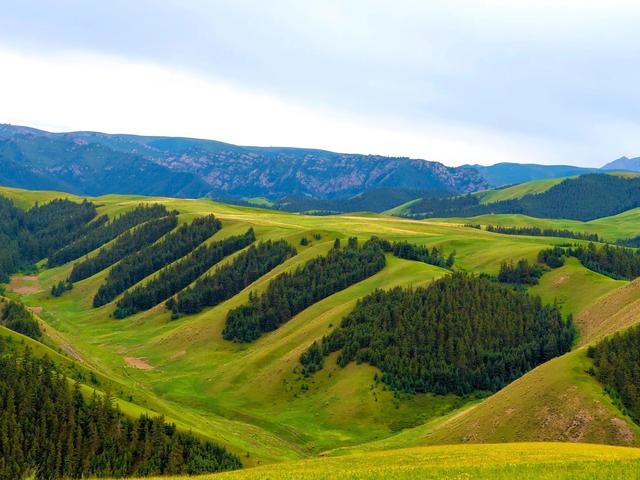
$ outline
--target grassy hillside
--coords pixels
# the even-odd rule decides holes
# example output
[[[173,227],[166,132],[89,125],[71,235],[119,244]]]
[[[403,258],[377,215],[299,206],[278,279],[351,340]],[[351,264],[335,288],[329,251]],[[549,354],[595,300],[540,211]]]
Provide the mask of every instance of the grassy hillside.
[[[635,208],[614,216],[606,217],[586,222],[564,219],[551,219],[539,218],[518,214],[491,214],[460,218],[429,219],[430,222],[450,223],[461,225],[468,223],[484,225],[498,225],[512,227],[534,226],[543,229],[564,229],[587,233],[594,233],[609,241],[634,237],[638,235],[638,227],[640,220],[640,208]]]
[[[530,292],[540,296],[547,303],[558,302],[566,314],[572,313],[576,315],[580,314],[590,305],[614,291],[622,289],[629,282],[617,280],[589,270],[582,266],[576,258],[568,258],[564,266],[553,270],[544,275],[539,284],[530,288]],[[580,332],[583,337],[585,332],[581,328]]]
[[[518,199],[530,194],[538,194],[546,191],[569,177],[558,177],[560,178],[555,178],[536,180],[504,188],[489,190],[474,194],[481,197],[480,204],[487,204],[507,200]]]
[[[501,444],[424,447],[315,459],[255,468],[242,471],[202,476],[203,480],[265,479],[278,480],[307,479],[311,480],[346,479],[407,479],[425,478],[434,479],[500,479],[546,480],[593,479],[614,478],[624,480],[637,478],[637,470],[640,466],[640,449],[582,444],[538,443],[518,443],[509,445]],[[161,477],[170,480],[188,477]]]
[[[584,371],[591,365],[583,348],[562,356],[540,366],[514,382],[496,394],[481,402],[452,414],[412,429],[408,429],[393,437],[348,449],[334,450],[332,454],[385,450],[391,448],[436,444],[548,441],[603,443],[618,445],[640,445],[640,429],[620,413],[598,383]]]
[[[247,465],[299,459],[338,449],[371,450],[463,441],[488,442],[535,440],[567,440],[636,445],[640,431],[616,410],[597,383],[585,373],[589,361],[580,350],[546,363],[487,400],[431,395],[397,396],[372,380],[376,370],[367,365],[337,366],[335,356],[329,358],[324,370],[307,380],[298,373],[300,354],[339,323],[360,298],[378,288],[425,284],[448,273],[442,268],[388,256],[386,268],[366,280],[333,295],[308,308],[280,328],[249,344],[239,345],[222,340],[221,334],[227,311],[247,301],[250,292],[262,292],[274,275],[290,270],[330,248],[335,238],[382,236],[390,240],[402,240],[456,251],[455,269],[496,274],[501,262],[526,258],[534,262],[539,251],[561,241],[553,238],[500,235],[461,226],[466,222],[482,220],[494,224],[537,225],[593,232],[608,238],[625,238],[637,228],[640,210],[590,222],[533,219],[514,215],[487,216],[470,219],[421,221],[376,215],[345,215],[314,217],[217,203],[206,199],[196,200],[117,195],[94,198],[100,214],[116,215],[144,201],[158,202],[179,211],[181,223],[212,212],[224,225],[210,242],[254,228],[259,240],[286,238],[300,253],[224,303],[195,315],[170,321],[170,313],[160,306],[122,320],[113,319],[114,303],[91,309],[91,299],[106,276],[107,270],[76,284],[73,290],[53,299],[49,288],[69,275],[71,264],[40,272],[37,276],[14,276],[9,294],[40,310],[49,341],[75,360],[96,371],[122,400],[168,417],[180,426],[223,444],[240,455]],[[558,298],[565,313],[582,314],[617,294],[624,304],[628,282],[618,282],[590,271],[571,260],[564,267],[543,275],[540,285],[531,289],[549,303]],[[14,198],[21,207],[56,197],[52,192],[24,192],[0,188],[0,193]],[[632,316],[593,331],[600,335],[636,321]],[[581,340],[595,337],[586,326],[601,323],[584,320]],[[299,245],[302,236],[312,240],[308,246]]]
[[[579,340],[580,345],[586,345],[603,337],[613,332],[618,331],[640,322],[640,280],[636,280],[617,289],[610,294],[599,298],[588,307],[580,312],[576,318],[576,324],[581,334]]]

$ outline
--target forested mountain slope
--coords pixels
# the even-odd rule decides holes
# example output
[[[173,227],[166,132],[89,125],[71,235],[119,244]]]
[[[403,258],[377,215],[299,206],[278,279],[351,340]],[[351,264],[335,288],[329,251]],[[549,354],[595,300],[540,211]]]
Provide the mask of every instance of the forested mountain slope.
[[[464,217],[488,214],[522,214],[535,217],[572,219],[586,221],[618,214],[640,206],[640,178],[633,176],[598,174],[590,174],[573,178],[569,178],[538,193],[530,193],[520,197],[489,202],[483,202],[483,195],[471,195],[443,198],[426,198],[407,207],[407,214],[420,218],[445,217]]]

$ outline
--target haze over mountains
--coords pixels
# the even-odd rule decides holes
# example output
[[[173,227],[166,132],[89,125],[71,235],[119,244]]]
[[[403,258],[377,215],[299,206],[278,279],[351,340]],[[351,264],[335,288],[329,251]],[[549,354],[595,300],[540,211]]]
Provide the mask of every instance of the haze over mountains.
[[[0,184],[14,187],[65,191],[77,194],[96,195],[111,193],[128,193],[182,197],[196,197],[209,196],[236,200],[261,197],[288,205],[302,205],[298,209],[333,209],[334,203],[355,197],[354,208],[368,206],[369,202],[363,202],[361,196],[375,197],[374,203],[383,209],[392,207],[377,197],[409,199],[425,193],[466,193],[538,179],[577,175],[600,171],[592,168],[509,163],[501,163],[491,166],[471,165],[448,167],[438,162],[400,157],[338,153],[315,149],[239,146],[217,141],[174,137],[158,137],[84,132],[52,133],[27,127],[0,124]],[[624,157],[606,165],[604,169],[640,170],[640,159]]]

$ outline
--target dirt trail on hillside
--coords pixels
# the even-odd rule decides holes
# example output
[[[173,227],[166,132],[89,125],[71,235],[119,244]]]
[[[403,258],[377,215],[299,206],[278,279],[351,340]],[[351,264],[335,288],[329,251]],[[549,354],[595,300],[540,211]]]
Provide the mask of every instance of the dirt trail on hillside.
[[[575,317],[575,323],[580,333],[579,346],[585,345],[619,330],[640,322],[640,278],[616,290],[599,300]]]
[[[186,350],[180,350],[182,351],[178,351],[171,355],[170,360],[174,360],[183,356],[186,354]]]

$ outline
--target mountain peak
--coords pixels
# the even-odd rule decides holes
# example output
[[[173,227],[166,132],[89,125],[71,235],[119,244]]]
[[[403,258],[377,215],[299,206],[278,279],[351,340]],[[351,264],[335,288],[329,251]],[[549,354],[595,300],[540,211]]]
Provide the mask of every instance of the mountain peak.
[[[623,156],[607,164],[602,167],[603,170],[624,170],[631,171],[640,172],[640,157],[630,158],[626,156]]]

